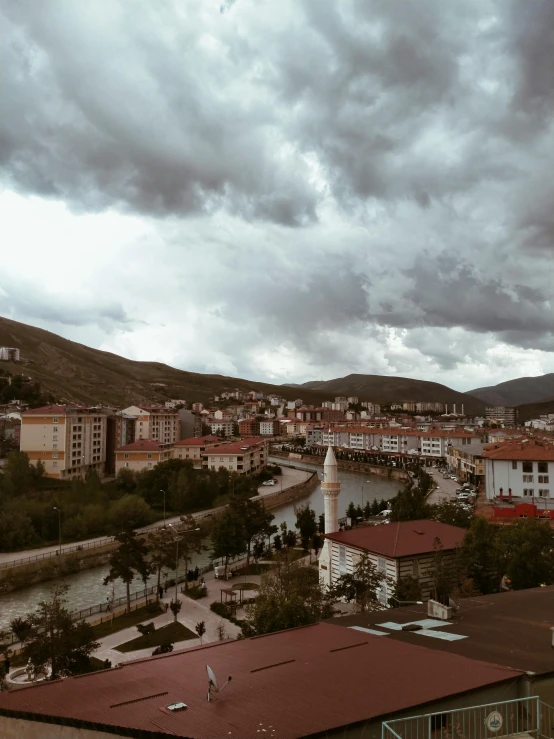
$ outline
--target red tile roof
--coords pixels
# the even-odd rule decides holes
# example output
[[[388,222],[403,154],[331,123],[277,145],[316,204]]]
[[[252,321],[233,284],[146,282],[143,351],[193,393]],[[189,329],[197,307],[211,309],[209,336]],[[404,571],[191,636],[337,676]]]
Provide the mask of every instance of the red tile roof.
[[[366,526],[346,531],[327,534],[325,538],[359,549],[391,558],[404,557],[432,552],[435,538],[440,538],[444,550],[453,550],[462,542],[466,530],[462,528],[429,520],[420,520],[416,521],[394,522],[385,525]]]
[[[517,460],[540,461],[554,461],[554,444],[546,442],[542,442],[532,439],[522,441],[509,441],[492,444],[485,447],[482,454],[483,457],[494,460]]]
[[[223,444],[217,447],[217,449],[212,450],[208,450],[204,453],[208,455],[217,451],[217,454],[226,455],[239,455],[245,451],[250,451],[255,448],[262,446],[265,442],[264,437],[250,437],[237,442],[227,444]]]
[[[89,406],[58,405],[55,404],[27,410],[21,415],[64,415],[67,411],[90,410]]]
[[[159,451],[168,446],[161,442],[145,439],[140,439],[129,444],[119,447],[115,452],[129,452],[152,451]]]
[[[214,444],[220,441],[219,437],[212,435],[208,435],[200,437],[192,437],[175,442],[175,446],[203,446],[207,444]]]
[[[0,713],[19,712],[19,717],[62,717],[66,722],[81,721],[91,728],[122,727],[136,736],[141,731],[200,739],[252,739],[259,736],[293,739],[397,713],[460,693],[518,678],[521,672],[448,653],[324,624],[319,624],[251,639],[221,642],[153,658],[121,664],[118,668],[13,691],[0,693]],[[214,701],[207,702],[207,663],[223,683],[230,674],[232,681]],[[187,710],[174,713],[167,710],[167,705],[180,701],[187,705]]]

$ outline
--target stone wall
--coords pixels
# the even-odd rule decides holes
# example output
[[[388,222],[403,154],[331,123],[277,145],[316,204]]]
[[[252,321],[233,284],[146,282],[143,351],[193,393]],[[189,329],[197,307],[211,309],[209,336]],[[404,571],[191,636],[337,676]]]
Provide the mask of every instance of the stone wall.
[[[408,482],[410,478],[407,471],[391,467],[382,466],[359,462],[338,459],[337,464],[338,468],[350,471],[368,473],[382,476],[388,479],[396,479]],[[305,454],[300,456],[302,462],[323,466],[323,456]],[[293,458],[289,457],[289,452],[271,451],[269,456],[287,459],[294,463],[300,455],[297,455]]]

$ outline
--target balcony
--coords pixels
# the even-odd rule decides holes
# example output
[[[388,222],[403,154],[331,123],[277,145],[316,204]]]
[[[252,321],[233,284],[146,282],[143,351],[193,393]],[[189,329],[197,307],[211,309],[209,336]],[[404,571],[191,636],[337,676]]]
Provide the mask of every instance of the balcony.
[[[447,711],[387,721],[382,723],[382,739],[489,739],[493,738],[498,739],[554,739],[554,708],[541,702],[538,697],[530,697]]]

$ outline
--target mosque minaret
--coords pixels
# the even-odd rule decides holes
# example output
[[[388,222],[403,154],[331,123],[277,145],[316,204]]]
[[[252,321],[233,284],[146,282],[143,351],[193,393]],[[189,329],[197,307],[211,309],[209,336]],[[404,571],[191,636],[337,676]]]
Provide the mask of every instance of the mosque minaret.
[[[341,486],[338,477],[338,470],[337,463],[333,449],[330,443],[327,451],[324,463],[323,480],[321,487],[324,499],[324,514],[325,534],[335,533],[339,531],[339,499]],[[325,540],[320,556],[319,563],[320,581],[327,586],[331,584],[331,541]]]

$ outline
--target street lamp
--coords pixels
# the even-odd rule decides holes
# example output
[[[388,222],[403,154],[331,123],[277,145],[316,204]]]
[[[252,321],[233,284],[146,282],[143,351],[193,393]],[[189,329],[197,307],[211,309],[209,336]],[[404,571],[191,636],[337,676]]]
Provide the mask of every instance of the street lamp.
[[[166,493],[164,490],[160,489],[160,492],[163,493],[164,507],[164,511],[163,518],[164,524],[163,522],[164,529],[166,526]]]
[[[179,549],[178,545],[181,538],[179,535],[179,533],[171,523],[167,524],[174,532],[176,536],[174,538],[176,545],[176,554],[175,577],[175,602],[179,601],[178,600],[178,577]],[[182,535],[195,531],[199,531],[201,527],[195,527],[197,528],[187,530],[181,533]]]
[[[361,486],[362,492],[362,510],[364,507],[364,485]],[[370,480],[366,480],[365,483],[369,483],[371,482]]]
[[[61,527],[61,512],[59,508],[53,506],[53,510],[57,511],[58,515],[58,519],[59,527],[58,525],[59,533],[59,553],[61,556],[62,550]]]

